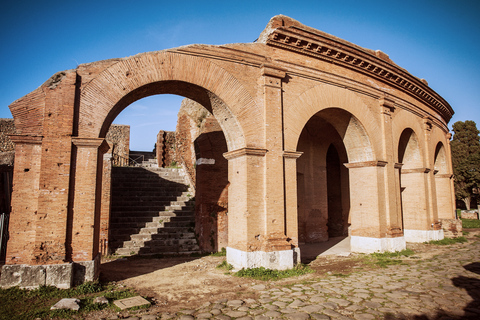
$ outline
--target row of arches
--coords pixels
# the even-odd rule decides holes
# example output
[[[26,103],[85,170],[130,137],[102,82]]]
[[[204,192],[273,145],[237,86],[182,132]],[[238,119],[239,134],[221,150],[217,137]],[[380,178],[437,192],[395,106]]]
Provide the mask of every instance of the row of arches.
[[[77,261],[95,261],[98,255],[99,219],[102,208],[102,156],[107,150],[104,139],[109,127],[117,115],[134,101],[155,94],[177,94],[197,101],[215,117],[225,137],[225,157],[228,161],[228,191],[228,235],[227,260],[239,268],[259,266],[285,268],[293,266],[299,243],[323,241],[331,237],[352,235],[352,249],[360,252],[394,250],[404,247],[406,237],[425,239],[439,233],[439,218],[452,218],[453,211],[450,157],[446,133],[438,123],[420,117],[402,106],[405,101],[399,98],[385,99],[380,92],[367,95],[343,86],[290,75],[288,71],[271,65],[260,65],[257,60],[243,64],[209,56],[217,49],[212,47],[204,57],[183,47],[182,52],[173,50],[144,54],[99,66],[92,64],[67,73],[58,86],[41,88],[10,105],[17,129],[12,224],[7,264]],[[46,114],[45,118],[37,119],[38,114]],[[40,124],[34,127],[27,125],[34,122]],[[427,108],[419,104],[418,109]]]

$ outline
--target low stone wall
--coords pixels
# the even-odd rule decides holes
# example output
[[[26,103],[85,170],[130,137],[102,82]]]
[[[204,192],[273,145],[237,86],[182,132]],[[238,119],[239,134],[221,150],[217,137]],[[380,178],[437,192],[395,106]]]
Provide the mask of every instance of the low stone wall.
[[[462,210],[461,213],[461,217],[464,219],[479,219],[479,210]]]
[[[459,219],[440,219],[441,224],[442,222],[442,227],[444,231],[444,237],[447,238],[454,238],[462,236],[462,221]]]

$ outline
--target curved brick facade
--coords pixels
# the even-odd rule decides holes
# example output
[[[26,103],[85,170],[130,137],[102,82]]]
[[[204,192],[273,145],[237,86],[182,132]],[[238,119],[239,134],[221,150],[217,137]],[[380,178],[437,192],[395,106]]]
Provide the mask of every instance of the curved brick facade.
[[[446,101],[419,79],[393,63],[385,53],[362,48],[304,25],[288,17],[278,16],[271,20],[256,43],[218,46],[196,45],[88,64],[57,74],[40,88],[13,103],[10,107],[17,127],[14,184],[10,238],[7,256],[8,266],[19,264],[47,266],[71,262],[93,264],[98,254],[99,220],[102,203],[102,157],[108,148],[103,140],[113,119],[133,101],[154,94],[169,93],[182,95],[201,104],[215,117],[225,137],[227,151],[223,154],[228,163],[228,237],[227,260],[237,268],[261,266],[280,269],[292,267],[299,256],[299,242],[322,241],[329,237],[350,232],[352,250],[362,252],[404,249],[406,241],[422,241],[443,237],[441,219],[454,219],[454,204],[448,126],[453,111]]]

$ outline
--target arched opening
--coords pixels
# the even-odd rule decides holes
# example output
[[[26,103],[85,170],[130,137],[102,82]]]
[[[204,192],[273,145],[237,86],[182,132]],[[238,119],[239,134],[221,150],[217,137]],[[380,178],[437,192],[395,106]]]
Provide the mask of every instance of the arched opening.
[[[452,187],[451,174],[448,173],[448,169],[447,158],[444,145],[440,142],[436,145],[434,161],[435,188],[437,204],[438,219],[455,219],[455,214],[454,199],[452,195]]]
[[[303,129],[298,141],[297,151],[304,153],[297,161],[298,237],[300,244],[317,243],[325,242],[334,238],[340,238],[337,242],[348,236],[350,203],[349,178],[348,169],[343,165],[349,161],[345,144],[345,133],[352,118],[349,113],[338,109],[327,109],[312,116]],[[314,254],[318,254],[329,248],[322,248]],[[302,247],[302,256],[305,251]],[[343,138],[339,133],[343,132]]]
[[[426,196],[427,198],[426,181],[427,177],[417,136],[411,128],[406,128],[401,134],[398,145],[398,163],[402,164],[400,171],[400,190],[402,217],[404,235],[407,242],[421,242],[425,241],[420,230],[429,230],[431,222],[428,214]]]
[[[222,154],[228,151],[227,142],[221,124],[216,120],[219,116],[225,124],[229,119],[228,110],[220,99],[206,90],[191,84],[175,81],[173,82],[159,82],[141,87],[122,98],[111,110],[101,130],[101,134],[106,136],[110,125],[117,116],[134,102],[158,93],[175,94],[190,97],[196,100],[184,99],[175,121],[174,132],[160,131],[161,135],[154,137],[157,141],[156,148],[163,149],[155,154],[165,159],[151,159],[145,167],[138,161],[130,168],[113,167],[111,171],[105,170],[108,166],[104,164],[103,185],[104,191],[109,188],[110,180],[112,193],[110,199],[103,191],[100,233],[100,248],[108,243],[111,252],[121,255],[142,255],[187,254],[215,251],[227,246],[228,229],[226,215],[227,209],[228,163]],[[155,122],[155,115],[151,113],[144,118],[144,122]],[[110,208],[110,218],[106,217]],[[107,173],[112,172],[111,180]],[[104,162],[110,158],[104,156]]]

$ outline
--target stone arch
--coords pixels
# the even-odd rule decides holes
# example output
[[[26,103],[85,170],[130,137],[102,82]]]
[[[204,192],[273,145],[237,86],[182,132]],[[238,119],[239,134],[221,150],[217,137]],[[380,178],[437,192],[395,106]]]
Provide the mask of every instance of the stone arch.
[[[374,147],[365,127],[364,124],[368,123],[372,130],[379,129],[377,124],[369,109],[365,104],[358,96],[349,90],[330,85],[323,84],[312,88],[299,95],[292,105],[286,109],[285,116],[285,150],[296,150],[300,135],[308,121],[315,115],[320,116],[333,125],[342,139],[348,154],[348,162],[353,162],[372,161],[376,159]]]
[[[448,168],[447,159],[446,155],[445,148],[442,142],[438,142],[435,149],[434,158],[434,164],[435,174],[447,174],[448,172]]]
[[[437,206],[438,219],[455,219],[455,205],[452,176],[448,169],[449,167],[449,160],[443,143],[440,141],[435,145],[434,158],[435,193]]]
[[[208,59],[169,51],[162,51],[135,56],[119,61],[103,71],[85,86],[81,93],[78,121],[78,136],[96,138],[105,135],[109,125],[120,111],[134,101],[153,94],[170,93],[185,96],[200,103],[210,110],[218,120],[225,134],[229,150],[234,150],[246,146],[248,138],[256,135],[255,129],[261,126],[262,113],[250,95],[235,77],[224,70]],[[249,126],[241,126],[247,119],[251,122]]]
[[[416,132],[412,128],[408,127],[402,131],[398,141],[398,157],[397,162],[401,164],[399,179],[400,179],[400,193],[403,228],[406,241],[415,242],[421,242],[425,241],[421,230],[428,230],[430,222],[427,207],[427,203],[428,191],[426,182],[428,178],[427,174],[428,172],[424,166],[424,159]]]
[[[418,137],[414,130],[410,128],[405,128],[400,136],[398,146],[398,163],[403,163],[402,169],[422,168],[424,162]]]

